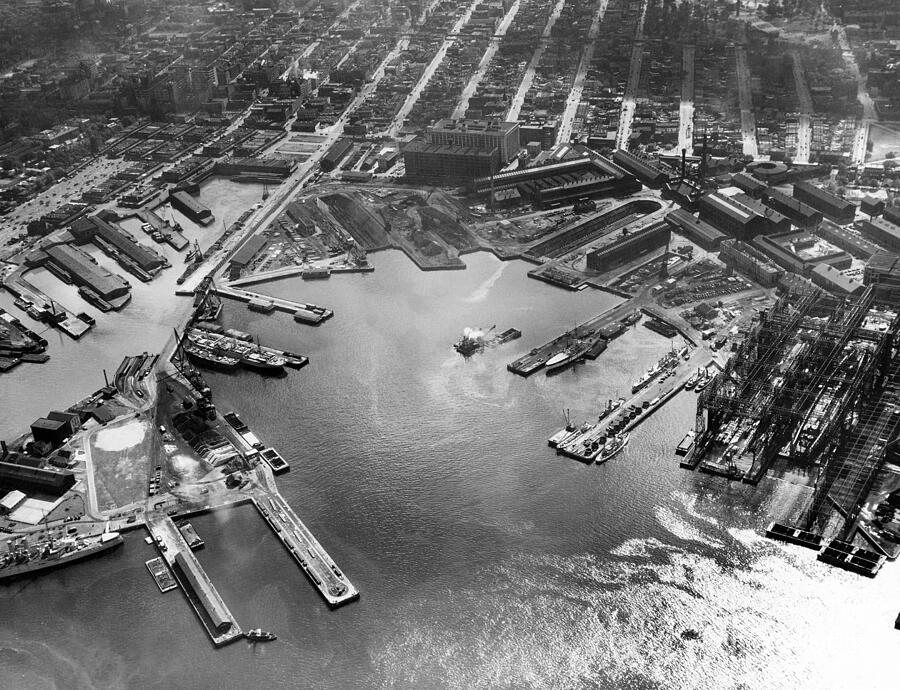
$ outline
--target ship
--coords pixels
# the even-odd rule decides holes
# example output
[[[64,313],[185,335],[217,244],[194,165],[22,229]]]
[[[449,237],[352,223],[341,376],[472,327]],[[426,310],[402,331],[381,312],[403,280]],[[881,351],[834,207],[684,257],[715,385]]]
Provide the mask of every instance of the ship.
[[[49,540],[28,548],[20,547],[0,556],[0,581],[5,581],[77,562],[104,552],[123,544],[124,540],[118,532],[105,532],[98,537],[72,537],[56,540]]]
[[[619,453],[628,445],[630,436],[627,432],[623,434],[614,436],[606,442],[604,446],[600,451],[596,459],[597,464],[605,462]]]
[[[676,448],[676,454],[682,456],[687,455],[690,451],[694,444],[695,438],[695,430],[690,430],[681,441]]]
[[[325,267],[316,268],[316,267],[304,269],[301,273],[301,277],[303,280],[326,279],[330,277],[331,272],[329,268]]]
[[[611,400],[608,400],[607,406],[602,410],[598,417],[598,422],[601,421],[610,415],[624,403],[624,398],[620,398],[615,401]]]
[[[85,312],[81,312],[77,314],[76,313],[76,317],[83,322],[91,326],[96,325],[96,320],[91,316]]]
[[[468,357],[483,349],[483,342],[479,339],[465,335],[452,347],[459,353],[465,357]]]
[[[272,374],[281,373],[284,371],[285,359],[279,356],[266,354],[260,351],[251,350],[241,355],[240,362],[243,366],[257,371],[261,373]]]
[[[277,636],[273,633],[264,631],[259,628],[255,628],[243,633],[246,639],[256,642],[273,641],[277,639]]]
[[[185,339],[182,344],[182,350],[192,362],[206,368],[229,372],[234,372],[240,362],[238,358],[217,353],[212,350],[192,341]]]
[[[632,385],[632,393],[635,394],[642,390],[664,372],[668,372],[676,367],[679,361],[679,355],[673,351],[667,353],[636,382]]]
[[[562,352],[558,353],[550,358],[545,365],[547,373],[561,369],[568,366],[573,363],[582,359],[588,350],[590,346],[578,345],[572,345]]]
[[[695,387],[700,380],[701,374],[699,370],[696,372],[686,381],[685,386],[684,386],[686,390],[690,390]]]

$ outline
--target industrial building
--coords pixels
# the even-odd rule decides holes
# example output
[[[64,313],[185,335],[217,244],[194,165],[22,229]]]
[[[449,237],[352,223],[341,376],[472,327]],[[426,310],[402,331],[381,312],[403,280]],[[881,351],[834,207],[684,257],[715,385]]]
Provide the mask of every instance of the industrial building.
[[[505,189],[516,188],[522,200],[542,207],[559,205],[592,196],[625,196],[641,190],[641,184],[629,173],[602,156],[591,155],[549,164],[532,166],[524,169],[476,178],[471,185],[472,192],[481,195],[488,195],[492,189],[496,192]]]
[[[767,226],[766,233],[769,234],[789,232],[791,228],[791,221],[776,210],[768,206],[758,199],[744,193],[732,195],[731,199],[742,204],[764,218]]]
[[[857,210],[854,204],[823,189],[804,181],[794,183],[793,195],[794,197],[820,211],[826,216],[839,223],[845,224],[853,221]]]
[[[659,187],[666,183],[669,179],[669,173],[658,164],[625,150],[619,149],[614,152],[612,161],[645,183],[651,186]]]
[[[740,189],[745,193],[754,198],[760,198],[768,188],[764,183],[745,173],[737,173],[732,176],[732,184]]]
[[[776,285],[779,279],[784,272],[763,254],[748,244],[739,240],[728,239],[722,241],[720,245],[720,259],[728,266],[752,279],[764,287],[772,287]]]
[[[833,266],[826,263],[821,263],[812,268],[810,274],[810,278],[814,284],[830,292],[840,295],[860,295],[865,288],[864,284],[850,277],[845,275],[839,270]]]
[[[202,225],[208,225],[213,222],[214,218],[211,210],[184,191],[175,191],[169,194],[169,200],[173,207],[178,210],[193,221]]]
[[[72,434],[70,422],[56,419],[40,418],[31,424],[31,432],[35,443],[47,443],[52,449],[59,446]]]
[[[900,252],[900,226],[884,218],[875,217],[870,219],[864,220],[861,224],[861,230],[864,236],[881,247],[889,250],[893,252]]]
[[[823,214],[811,206],[774,188],[767,188],[762,194],[762,198],[768,206],[790,219],[793,224],[802,228],[812,228],[818,226],[823,220]]]
[[[14,456],[7,456],[5,460],[0,463],[0,487],[6,490],[17,489],[26,492],[36,492],[60,495],[64,493],[75,484],[75,476],[71,471],[52,467],[38,467],[9,461],[19,459]]]
[[[741,203],[717,193],[712,193],[702,196],[698,203],[700,211],[700,219],[705,221],[727,234],[740,240],[745,241],[759,234],[764,234],[768,227],[768,222],[765,218]]]
[[[642,257],[668,244],[671,236],[670,226],[664,222],[657,222],[646,228],[627,234],[611,243],[587,253],[587,267],[591,270],[602,272],[610,271]]]
[[[88,288],[115,307],[117,303],[130,295],[130,286],[124,279],[101,266],[91,257],[79,248],[71,245],[60,244],[49,247],[44,250],[48,258],[57,268],[62,270],[77,285]]]
[[[809,277],[813,269],[820,265],[829,265],[840,271],[851,267],[852,259],[846,252],[817,236],[805,231],[801,230],[755,237],[752,244],[770,257],[777,264],[787,270]]]
[[[348,153],[352,148],[352,141],[347,138],[340,138],[330,147],[320,160],[320,165],[323,171],[328,172],[335,169],[340,162]]]
[[[230,617],[228,612],[218,599],[209,595],[212,586],[207,576],[199,567],[196,561],[192,558],[187,557],[180,551],[175,554],[174,560],[180,571],[191,587],[196,598],[202,605],[214,629],[221,633],[227,632],[234,625]]]
[[[885,206],[884,210],[882,214],[883,218],[895,224],[900,225],[900,207],[896,206]]]
[[[864,284],[873,288],[875,298],[878,303],[896,305],[900,304],[900,255],[882,250],[871,257],[864,270]]]
[[[721,242],[729,237],[710,224],[701,220],[686,210],[678,208],[666,215],[666,221],[678,232],[707,251],[712,251],[718,248]]]
[[[842,227],[826,219],[815,229],[815,234],[844,250],[853,256],[865,260],[869,259],[880,250],[878,246],[860,236],[855,232]]]
[[[229,259],[229,265],[232,273],[237,272],[238,275],[266,245],[268,241],[264,235],[252,235]]]

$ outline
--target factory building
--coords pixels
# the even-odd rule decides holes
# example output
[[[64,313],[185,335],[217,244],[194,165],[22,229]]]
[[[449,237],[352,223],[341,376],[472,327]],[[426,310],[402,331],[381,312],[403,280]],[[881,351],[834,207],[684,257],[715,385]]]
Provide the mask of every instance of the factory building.
[[[612,161],[650,186],[659,187],[669,180],[669,174],[659,165],[649,160],[632,153],[625,150],[619,149],[614,152]]]
[[[794,183],[793,197],[803,202],[822,212],[826,216],[838,223],[844,224],[852,222],[856,213],[856,206],[850,202],[805,181]]]
[[[191,587],[195,595],[203,607],[214,628],[221,633],[226,632],[231,629],[233,622],[228,615],[227,611],[217,599],[209,595],[212,586],[207,577],[193,558],[188,558],[180,551],[175,554],[175,562]]]
[[[863,280],[865,285],[873,286],[877,300],[882,303],[894,305],[900,304],[900,255],[882,250],[872,256],[865,267]]]
[[[488,175],[501,168],[499,153],[498,149],[484,150],[475,148],[443,145],[430,143],[420,136],[402,147],[407,176],[416,179],[435,179],[462,180]]]
[[[45,251],[51,262],[66,273],[75,284],[91,289],[95,292],[104,300],[113,304],[115,300],[129,295],[130,285],[121,277],[112,273],[98,264],[93,258],[77,247],[69,245],[60,244],[47,248]]]
[[[52,449],[62,445],[63,441],[71,435],[71,425],[66,421],[56,419],[40,418],[31,424],[31,431],[35,443],[49,444]]]
[[[3,461],[0,465],[0,488],[7,490],[17,489],[27,493],[34,492],[48,493],[55,495],[62,495],[75,484],[75,476],[71,471],[52,467],[36,467],[26,464]]]
[[[667,245],[671,236],[670,226],[664,222],[658,222],[648,227],[626,235],[616,241],[587,253],[587,266],[590,270],[605,272],[618,268],[648,254],[653,251]]]
[[[699,219],[684,209],[679,208],[670,212],[665,218],[675,231],[683,235],[707,251],[715,250],[723,240],[729,237],[708,223]]]
[[[740,189],[748,195],[754,198],[760,198],[768,187],[762,182],[751,176],[745,173],[737,173],[732,176],[732,184]]]
[[[336,141],[321,158],[320,163],[322,170],[328,172],[335,169],[340,162],[349,152],[352,148],[352,141],[347,138],[341,138]]]
[[[884,218],[875,217],[870,219],[864,220],[861,225],[861,231],[865,237],[885,249],[895,252],[900,252],[900,226]]]
[[[775,265],[763,254],[749,245],[739,240],[728,239],[723,241],[720,246],[720,258],[728,266],[752,279],[765,287],[774,287],[784,271]]]
[[[762,197],[767,205],[788,218],[795,225],[802,228],[812,228],[818,226],[823,220],[823,214],[811,206],[774,188],[767,188],[763,193]]]
[[[731,199],[740,203],[765,218],[767,226],[767,234],[790,232],[791,228],[791,221],[785,216],[765,204],[761,201],[747,194],[742,193],[731,196]]]
[[[748,240],[757,235],[765,233],[768,227],[768,222],[765,218],[741,203],[717,193],[713,193],[702,196],[699,201],[700,219],[705,221],[727,234],[740,240]]]
[[[815,234],[860,259],[867,260],[880,250],[877,245],[865,239],[854,232],[837,225],[825,219],[815,230]]]
[[[852,259],[846,252],[817,236],[805,231],[790,231],[767,236],[760,236],[753,239],[752,244],[768,256],[778,265],[792,272],[807,276],[819,265],[829,265],[839,270],[843,270],[851,267]]]
[[[816,266],[811,271],[810,278],[814,284],[832,293],[840,295],[859,295],[863,292],[865,288],[864,284],[848,276],[846,276],[839,270],[833,266],[824,263]]]

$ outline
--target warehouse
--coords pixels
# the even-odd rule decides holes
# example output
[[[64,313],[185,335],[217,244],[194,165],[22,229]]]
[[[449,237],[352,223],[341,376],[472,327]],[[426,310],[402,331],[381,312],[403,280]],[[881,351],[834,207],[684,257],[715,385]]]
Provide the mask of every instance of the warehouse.
[[[684,209],[677,209],[667,214],[666,221],[678,232],[707,251],[717,249],[722,240],[729,237],[708,223],[699,219]]]
[[[121,228],[97,216],[83,217],[71,226],[70,231],[77,241],[81,243],[92,241],[103,249],[108,248],[103,246],[104,243],[127,258],[144,271],[151,273],[161,268],[165,262],[164,258],[150,248],[140,244],[130,235]]]
[[[103,299],[110,303],[129,294],[130,286],[124,279],[96,263],[93,258],[77,247],[63,244],[50,247],[45,250],[51,262],[64,271],[75,284],[91,289]]]
[[[591,270],[602,272],[610,271],[626,264],[668,244],[671,236],[670,227],[666,222],[658,222],[644,229],[628,234],[616,241],[587,254],[587,267]]]
[[[803,228],[814,228],[823,221],[823,214],[809,205],[774,188],[768,188],[763,194],[763,198],[766,204],[791,220],[794,225]]]
[[[213,222],[214,218],[212,212],[205,206],[184,191],[176,191],[169,194],[169,200],[173,207],[178,210],[194,222],[204,225],[208,225]]]
[[[230,618],[228,612],[216,598],[210,596],[210,590],[212,586],[207,577],[193,558],[185,557],[183,553],[180,551],[175,554],[175,562],[187,581],[211,622],[214,628],[221,633],[231,629],[233,622]]]
[[[648,185],[656,187],[662,186],[669,178],[668,173],[655,163],[624,150],[615,150],[612,161]]]
[[[897,225],[883,218],[876,217],[862,221],[861,228],[863,235],[883,248],[895,252],[900,251],[900,225]]]
[[[807,182],[798,182],[794,184],[793,197],[811,206],[838,223],[845,224],[853,221],[856,213],[856,206],[848,201]]]
[[[702,196],[699,202],[700,218],[728,234],[741,240],[747,240],[759,234],[763,234],[767,231],[768,223],[766,219],[741,203],[728,198],[717,193],[713,193]]]

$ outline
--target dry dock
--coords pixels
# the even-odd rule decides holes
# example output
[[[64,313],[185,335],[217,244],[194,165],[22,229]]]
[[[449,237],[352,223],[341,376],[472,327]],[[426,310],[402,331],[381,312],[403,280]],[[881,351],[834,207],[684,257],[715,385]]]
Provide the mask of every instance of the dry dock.
[[[211,289],[221,297],[225,297],[246,303],[271,304],[271,310],[277,310],[293,314],[295,320],[303,323],[318,324],[334,315],[333,311],[317,305],[297,302],[280,298],[271,297],[239,288],[217,286]]]
[[[146,524],[162,555],[208,633],[214,645],[218,647],[235,641],[243,637],[243,632],[193,553],[176,525],[168,516],[159,514],[148,514]]]

